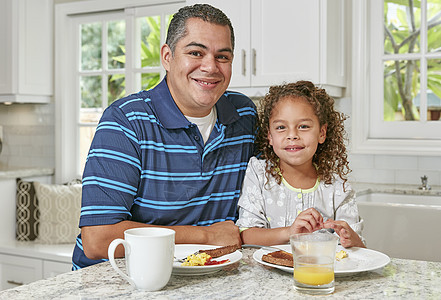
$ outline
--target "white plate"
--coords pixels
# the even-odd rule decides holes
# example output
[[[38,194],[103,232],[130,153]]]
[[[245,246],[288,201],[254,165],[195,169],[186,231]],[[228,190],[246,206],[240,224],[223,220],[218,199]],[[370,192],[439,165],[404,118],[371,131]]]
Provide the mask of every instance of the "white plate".
[[[235,252],[213,259],[216,260],[222,260],[229,259],[229,262],[217,265],[199,266],[182,266],[180,262],[174,262],[172,274],[177,275],[203,275],[217,272],[230,265],[239,261],[242,257],[242,252],[236,250]],[[212,249],[218,248],[219,246],[210,245],[190,244],[176,244],[175,247],[175,257],[182,259],[195,252],[199,250]]]
[[[350,275],[361,272],[370,271],[386,266],[390,262],[390,258],[386,255],[380,252],[374,250],[363,248],[354,247],[346,249],[339,245],[337,247],[337,251],[344,250],[348,253],[348,257],[339,261],[335,261],[335,275],[337,276]],[[255,251],[253,255],[254,260],[266,266],[274,267],[287,272],[293,273],[293,268],[291,267],[280,266],[262,261],[262,256],[270,252],[270,251],[260,249]],[[292,253],[291,246],[289,245],[279,245],[274,247],[276,247],[286,251]]]

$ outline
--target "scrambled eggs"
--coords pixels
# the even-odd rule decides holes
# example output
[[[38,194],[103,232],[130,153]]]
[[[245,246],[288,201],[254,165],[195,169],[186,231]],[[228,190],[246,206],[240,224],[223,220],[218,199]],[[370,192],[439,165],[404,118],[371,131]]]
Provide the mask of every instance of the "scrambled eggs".
[[[344,258],[348,257],[348,255],[346,251],[342,250],[336,253],[336,260],[339,261]]]
[[[211,256],[205,253],[199,253],[195,255],[193,254],[189,255],[186,259],[181,265],[184,266],[204,266],[206,262],[210,260],[211,258]]]

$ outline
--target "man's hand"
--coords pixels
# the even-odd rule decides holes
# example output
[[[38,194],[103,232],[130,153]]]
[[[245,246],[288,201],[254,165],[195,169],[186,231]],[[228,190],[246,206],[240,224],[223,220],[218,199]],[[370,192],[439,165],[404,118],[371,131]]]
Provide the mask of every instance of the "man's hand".
[[[239,227],[235,225],[234,221],[222,221],[224,222],[219,222],[207,227],[201,227],[207,229],[207,235],[208,239],[206,244],[226,246],[231,245],[238,245],[238,246],[242,245],[242,241],[240,235]]]
[[[236,245],[240,246],[242,244],[238,227],[231,221],[224,221],[208,226],[154,226],[172,229],[176,232],[175,239],[175,244],[202,244],[226,246],[229,245]],[[153,225],[129,221],[124,221],[110,225],[90,226],[82,227],[81,232],[84,252],[87,257],[95,260],[97,259],[108,258],[107,251],[110,244],[115,238],[124,238],[124,231],[131,228],[146,227],[152,227]],[[124,257],[124,249],[120,244],[115,251],[115,257]]]

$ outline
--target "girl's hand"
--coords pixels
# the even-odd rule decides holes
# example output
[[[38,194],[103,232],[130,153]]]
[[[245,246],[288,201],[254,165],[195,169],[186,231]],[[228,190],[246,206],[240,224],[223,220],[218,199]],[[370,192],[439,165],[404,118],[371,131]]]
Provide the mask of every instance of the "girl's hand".
[[[300,233],[310,233],[320,229],[324,228],[323,219],[322,215],[314,208],[310,208],[301,212],[297,217],[293,223],[289,228],[289,235]]]
[[[351,228],[347,222],[343,221],[336,221],[329,219],[324,223],[324,228],[333,228],[340,238],[340,243],[343,247],[347,248],[352,247],[359,247],[366,248],[366,247],[357,233]]]

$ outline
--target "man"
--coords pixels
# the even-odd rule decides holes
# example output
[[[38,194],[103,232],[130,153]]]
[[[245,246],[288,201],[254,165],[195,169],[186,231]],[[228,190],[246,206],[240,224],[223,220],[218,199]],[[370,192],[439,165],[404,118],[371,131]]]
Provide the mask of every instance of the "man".
[[[225,91],[230,81],[234,46],[234,33],[229,19],[219,10],[208,5],[195,5],[182,8],[174,15],[169,27],[166,43],[161,49],[161,61],[168,74],[156,88],[137,93],[116,101],[106,109],[97,128],[89,153],[83,176],[82,210],[80,220],[81,233],[78,237],[73,257],[74,270],[100,262],[107,257],[107,248],[112,240],[123,237],[124,230],[135,227],[158,226],[170,228],[176,231],[176,243],[188,243],[222,245],[241,244],[238,227],[234,223],[237,211],[237,203],[246,167],[253,150],[256,110],[251,100],[242,94]],[[118,257],[124,257],[124,251],[121,246],[114,254]]]

